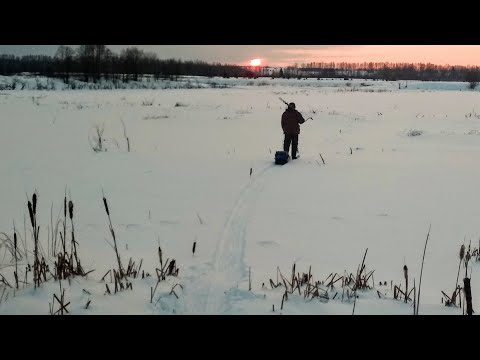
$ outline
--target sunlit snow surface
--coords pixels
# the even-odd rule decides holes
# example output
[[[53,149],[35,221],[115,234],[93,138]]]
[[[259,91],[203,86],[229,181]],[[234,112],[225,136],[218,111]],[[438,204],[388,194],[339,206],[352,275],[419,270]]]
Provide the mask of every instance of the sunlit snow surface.
[[[33,264],[33,246],[27,203],[35,190],[38,196],[37,217],[43,251],[51,253],[51,224],[63,219],[63,200],[65,191],[74,204],[75,235],[83,268],[94,271],[86,277],[62,281],[69,314],[352,314],[354,302],[338,281],[327,291],[328,298],[305,299],[303,291],[289,294],[281,309],[284,286],[272,289],[270,279],[277,284],[278,270],[291,281],[293,264],[299,274],[311,272],[313,282],[326,280],[330,274],[355,275],[366,251],[366,272],[375,271],[369,281],[372,290],[358,291],[354,314],[413,314],[413,304],[393,299],[393,284],[405,289],[404,264],[408,266],[409,290],[419,282],[425,240],[431,224],[421,284],[420,314],[462,314],[462,309],[442,305],[442,291],[451,296],[458,275],[460,245],[478,249],[480,209],[477,196],[480,179],[480,105],[477,91],[467,90],[468,83],[404,82],[390,82],[363,80],[335,80],[187,78],[176,81],[129,83],[127,89],[63,90],[61,81],[52,82],[57,90],[35,90],[36,80],[16,77],[26,83],[24,90],[0,90],[0,233],[0,273],[13,287],[15,264],[4,238],[13,238],[13,223],[22,239],[27,237],[28,263]],[[27,279],[30,285],[14,291],[0,283],[0,314],[48,314],[53,295],[61,296],[59,282],[51,280],[34,290],[31,271]],[[274,152],[282,149],[281,115],[285,107],[278,97],[294,103],[305,118],[312,118],[302,125],[299,140],[300,158],[282,166],[274,165]],[[111,291],[115,287],[106,271],[118,267],[102,197],[104,191],[123,264],[131,258],[151,277],[131,279],[133,289],[106,295],[106,283]],[[162,249],[163,261],[175,259],[180,274],[161,281],[151,300],[151,292],[157,283],[155,269],[160,267],[158,247]],[[467,275],[472,277],[473,309],[479,309],[480,295],[476,261],[471,258]],[[103,126],[104,152],[92,151],[95,126]],[[21,280],[25,279],[25,257],[18,266]],[[460,266],[459,285],[465,275],[465,266]],[[12,83],[12,78],[0,77],[0,84]],[[67,242],[71,225],[67,221]]]

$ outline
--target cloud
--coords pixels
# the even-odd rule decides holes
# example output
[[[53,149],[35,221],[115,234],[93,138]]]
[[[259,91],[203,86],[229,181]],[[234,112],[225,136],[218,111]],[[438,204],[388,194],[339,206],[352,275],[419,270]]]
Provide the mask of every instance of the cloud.
[[[288,54],[308,56],[308,57],[315,56],[321,56],[332,53],[337,52],[342,52],[342,51],[346,52],[358,50],[362,46],[339,45],[333,46],[315,46],[315,48],[310,47],[308,48],[300,46],[301,47],[280,48],[272,50],[273,52],[283,54]]]
[[[55,55],[58,45],[0,45],[0,54],[4,54],[20,56],[29,55],[46,55],[51,56]]]

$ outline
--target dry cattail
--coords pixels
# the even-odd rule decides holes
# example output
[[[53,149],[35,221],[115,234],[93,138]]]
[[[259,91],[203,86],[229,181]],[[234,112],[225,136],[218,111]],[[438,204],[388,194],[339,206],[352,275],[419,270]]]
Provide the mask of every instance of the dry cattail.
[[[33,205],[33,214],[36,214],[36,211],[37,197],[35,192],[32,197]]]
[[[73,202],[70,200],[68,204],[69,212],[70,219],[73,219]]]
[[[175,265],[175,260],[171,260],[170,264],[169,262],[168,270],[167,274],[172,275],[170,274],[174,273]]]
[[[196,244],[196,240],[193,244],[193,248],[192,251],[194,255],[195,252]]]
[[[460,259],[461,261],[464,257],[465,253],[465,245],[462,245],[461,247],[459,257],[460,255]]]
[[[66,195],[64,198],[64,217],[66,217],[67,202]]]
[[[405,287],[405,303],[407,303],[408,297],[408,269],[406,265],[405,264],[403,269],[404,271],[405,282],[406,280]]]
[[[109,214],[109,213],[107,201],[105,197],[103,197],[103,200],[104,204],[107,214],[108,216]]]
[[[34,216],[33,211],[32,204],[29,200],[28,202],[28,206],[29,214],[32,226],[32,227],[36,226],[34,224]]]

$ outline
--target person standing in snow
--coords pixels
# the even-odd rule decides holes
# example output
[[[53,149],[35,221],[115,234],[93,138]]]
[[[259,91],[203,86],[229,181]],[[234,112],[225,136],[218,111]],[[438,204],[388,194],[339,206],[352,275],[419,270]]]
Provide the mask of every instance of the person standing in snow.
[[[291,102],[285,111],[282,115],[281,120],[281,124],[284,134],[284,151],[288,153],[289,152],[290,144],[292,145],[292,159],[297,159],[298,143],[298,139],[300,132],[300,128],[299,124],[303,124],[305,120],[301,114],[296,109],[295,103]]]

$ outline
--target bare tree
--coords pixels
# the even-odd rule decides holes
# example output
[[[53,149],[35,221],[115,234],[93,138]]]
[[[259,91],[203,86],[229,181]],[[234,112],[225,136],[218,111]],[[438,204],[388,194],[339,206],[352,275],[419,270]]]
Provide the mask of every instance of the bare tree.
[[[95,51],[95,45],[80,45],[77,51],[78,58],[80,65],[82,71],[84,75],[84,82],[88,82],[91,74],[93,73],[93,62]]]
[[[478,67],[475,68],[468,71],[467,72],[465,76],[465,80],[469,83],[469,88],[473,90],[477,86],[480,81],[480,72]]]
[[[59,69],[62,73],[64,82],[68,84],[70,73],[72,69],[74,55],[74,51],[71,47],[64,45],[60,45],[57,50],[55,57],[59,64]]]
[[[107,49],[106,45],[94,45],[93,62],[93,68],[94,72],[93,76],[94,82],[100,81],[101,77],[101,76],[104,71],[103,67],[107,53]]]
[[[138,77],[142,75],[141,63],[144,58],[144,52],[136,47],[129,47],[126,49],[122,50],[121,57],[122,61],[124,65],[124,72],[127,76],[127,80],[129,79],[129,75],[133,75],[133,80],[138,82]],[[124,78],[125,81],[125,75]]]

